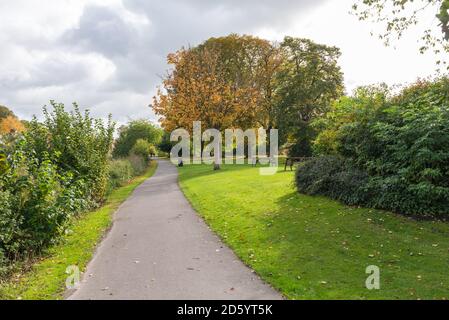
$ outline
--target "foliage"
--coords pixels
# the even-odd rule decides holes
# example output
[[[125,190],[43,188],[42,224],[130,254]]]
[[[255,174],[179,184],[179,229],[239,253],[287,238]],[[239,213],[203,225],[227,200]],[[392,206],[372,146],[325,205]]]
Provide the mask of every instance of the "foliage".
[[[10,116],[11,116],[15,117],[14,113],[8,108],[6,106],[0,105],[0,120],[1,120]]]
[[[289,136],[297,146],[291,150],[290,155],[295,156],[311,156],[311,150],[310,143],[315,133],[309,125],[313,119],[324,114],[328,109],[331,102],[343,93],[343,76],[337,61],[341,54],[339,48],[317,44],[310,40],[286,37],[281,44],[284,59],[282,67],[277,75],[277,102],[276,106],[278,117],[277,125],[280,131],[280,137],[281,145]]]
[[[352,97],[344,96],[333,102],[328,112],[323,116],[314,120],[312,126],[318,133],[315,139],[312,143],[315,154],[337,154],[339,149],[344,148],[340,144],[340,137],[344,128],[347,124],[356,122],[365,123],[370,120],[373,116],[386,102],[389,95],[389,88],[384,84],[379,85],[360,87],[356,89]]]
[[[376,108],[366,110],[367,106],[356,104],[349,108],[350,112],[334,113],[337,117],[342,115],[342,119],[329,122],[330,126],[327,130],[336,131],[336,153],[353,162],[355,166],[369,175],[369,179],[366,183],[360,182],[360,188],[368,196],[357,204],[386,209],[401,213],[416,215],[423,217],[437,216],[447,218],[449,211],[449,79],[443,78],[432,81],[420,81],[406,88],[399,94],[387,99],[383,97],[374,104]],[[303,168],[298,170],[298,175],[308,174]],[[336,165],[335,170],[340,170]]]
[[[361,187],[367,183],[368,175],[363,171],[356,168],[348,161],[340,157],[330,156],[322,156],[309,161],[297,168],[295,179],[296,185],[299,192],[310,195],[324,195],[341,201],[349,205],[365,203],[366,194]]]
[[[22,132],[25,130],[25,126],[23,124],[19,119],[12,115],[7,116],[7,117],[0,120],[0,134],[8,134],[12,132]]]
[[[108,176],[108,159],[112,142],[113,126],[111,122],[106,126],[99,120],[92,119],[87,111],[83,116],[75,104],[73,112],[66,112],[63,105],[51,102],[53,109],[51,113],[44,108],[45,119],[43,123],[38,122],[36,118],[30,122],[26,132],[3,146],[6,156],[6,164],[0,178],[0,250],[6,259],[11,260],[34,254],[50,244],[64,231],[70,218],[75,215],[102,202],[106,193]]]
[[[218,57],[217,62],[217,67],[222,76],[235,92],[235,96],[239,101],[240,107],[245,110],[245,114],[240,114],[240,119],[236,119],[235,123],[240,127],[245,129],[255,127],[261,127],[270,129],[275,127],[276,116],[274,107],[276,86],[275,79],[277,73],[282,63],[282,56],[279,46],[264,39],[246,35],[232,34],[228,36],[208,39],[195,50],[208,50],[215,53]],[[241,94],[237,94],[240,90]]]
[[[37,158],[29,157],[24,150],[28,147],[26,140],[21,140],[14,154],[10,155],[10,166],[7,172],[1,176],[0,187],[1,200],[0,207],[0,248],[4,251],[8,258],[16,258],[18,254],[28,251],[32,252],[50,244],[54,237],[63,231],[67,220],[74,214],[80,212],[88,207],[88,202],[84,199],[85,188],[80,181],[74,181],[71,173],[59,174],[56,166],[48,157],[40,162]]]
[[[160,142],[162,137],[163,131],[159,128],[154,125],[150,122],[146,120],[136,120],[129,122],[126,126],[122,126],[119,130],[119,136],[115,143],[113,154],[115,158],[126,157],[129,155],[131,150],[139,139],[142,139],[151,144],[156,145]]]
[[[118,187],[122,186],[130,181],[134,176],[134,172],[133,167],[130,161],[126,159],[115,159],[110,162],[109,169],[109,190],[113,191],[112,190]]]
[[[164,129],[168,131],[178,128],[185,128],[191,132],[193,121],[202,121],[203,127],[216,129],[239,128],[245,129],[263,127],[268,130],[275,128],[280,130],[281,145],[289,137],[294,142],[309,149],[310,140],[313,134],[308,125],[314,117],[323,113],[333,99],[339,96],[342,91],[342,74],[337,64],[340,53],[339,49],[317,44],[309,40],[286,37],[280,45],[255,37],[232,34],[226,37],[212,38],[197,47],[181,50],[168,56],[168,61],[174,68],[163,81],[163,87],[154,99],[153,109],[161,118]],[[303,153],[310,153],[308,149]]]
[[[52,112],[48,112],[47,108],[43,108],[45,119],[43,123],[38,122],[36,118],[31,121],[25,134],[25,138],[29,145],[28,150],[33,153],[41,163],[47,153],[58,168],[59,172],[72,172],[75,181],[83,181],[89,190],[87,196],[97,203],[103,201],[107,184],[107,166],[113,138],[114,126],[109,116],[109,122],[105,125],[102,120],[91,118],[87,110],[83,115],[76,104],[73,105],[74,112],[66,112],[63,104],[59,104],[51,101]]]
[[[94,211],[88,212],[72,220],[70,226],[71,231],[64,234],[62,240],[55,245],[50,247],[38,261],[34,261],[30,271],[22,273],[19,278],[14,277],[5,281],[0,281],[0,300],[8,299],[39,300],[48,300],[63,299],[66,291],[65,284],[67,276],[66,271],[67,265],[74,265],[78,266],[80,270],[84,270],[91,259],[96,247],[112,223],[113,214],[117,209],[129,196],[136,187],[153,175],[157,167],[157,162],[152,162],[143,175],[136,178],[126,185],[115,190],[108,195],[104,206]],[[0,271],[2,265],[0,261]]]
[[[0,105],[0,138],[3,140],[13,140],[16,134],[24,131],[25,127],[24,122],[19,120],[11,110],[4,106]],[[6,139],[5,136],[9,136]]]
[[[439,19],[440,23],[441,29],[444,35],[444,39],[449,42],[449,1],[447,0],[443,0],[440,6],[439,13],[435,16]]]
[[[149,150],[150,156],[156,156],[157,154],[157,148],[155,146],[151,145],[150,144]]]
[[[6,171],[8,167],[7,157],[6,153],[2,150],[0,150],[0,176],[4,174]]]
[[[147,160],[150,154],[150,151],[154,151],[154,148],[149,142],[143,139],[138,139],[132,148],[130,152],[130,154],[133,154],[141,157],[146,160]]]
[[[143,174],[148,167],[148,160],[139,155],[132,154],[126,158],[114,159],[110,161],[109,166],[108,193],[109,193],[116,188],[123,186],[136,176]]]
[[[194,50],[187,50],[183,49],[174,54],[168,55],[168,63],[175,66],[175,70],[163,82],[166,94],[159,90],[158,96],[154,98],[153,107],[155,112],[162,117],[162,124],[165,130],[171,131],[177,128],[184,128],[192,132],[193,121],[202,121],[203,127],[223,130],[234,125],[247,126],[252,120],[257,103],[257,91],[250,87],[235,85],[227,76],[227,71],[221,64],[219,52],[207,47],[201,47]]]
[[[131,164],[132,168],[133,168],[133,172],[135,176],[140,175],[147,169],[148,165],[148,160],[136,155],[131,154],[131,155],[126,158]]]
[[[164,131],[162,136],[161,141],[157,146],[157,149],[165,153],[170,153],[174,144],[170,141],[170,133],[166,131]]]
[[[430,28],[426,29],[419,40],[423,43],[420,48],[420,52],[423,53],[428,50],[432,50],[437,55],[441,55],[441,60],[437,60],[437,64],[443,63],[447,65],[447,53],[449,53],[449,0],[420,0],[416,1],[400,0],[358,0],[353,6],[353,11],[360,20],[370,20],[384,25],[385,32],[379,35],[380,39],[384,40],[385,44],[389,45],[393,37],[401,38],[406,31],[419,23],[421,18],[429,12],[433,13],[436,19],[439,23],[440,32],[435,32]]]

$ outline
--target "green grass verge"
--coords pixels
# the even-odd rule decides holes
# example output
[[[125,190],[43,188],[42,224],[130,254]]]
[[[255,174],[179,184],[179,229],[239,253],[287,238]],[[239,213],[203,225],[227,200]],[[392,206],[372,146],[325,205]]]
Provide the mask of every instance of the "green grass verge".
[[[254,269],[260,276],[290,299],[449,299],[449,224],[435,221],[416,221],[399,215],[377,210],[349,207],[323,197],[314,197],[298,194],[293,185],[294,172],[280,172],[272,176],[260,176],[258,169],[247,166],[223,166],[221,171],[214,172],[210,166],[196,165],[179,168],[180,184],[186,196],[211,227],[234,251],[243,261]],[[380,268],[380,290],[366,290],[365,283],[367,276],[365,268],[373,264]]]
[[[83,214],[73,222],[69,234],[65,236],[59,244],[48,249],[44,257],[32,266],[30,271],[20,275],[15,279],[1,285],[0,288],[0,299],[22,299],[33,300],[62,299],[65,288],[65,282],[67,275],[65,272],[67,267],[73,265],[77,265],[81,271],[85,270],[87,264],[90,260],[98,243],[100,242],[105,233],[110,227],[112,223],[112,216],[122,202],[126,200],[136,187],[153,175],[157,167],[157,162],[153,161],[147,171],[141,176],[135,178],[127,185],[111,192],[104,206],[95,211]]]

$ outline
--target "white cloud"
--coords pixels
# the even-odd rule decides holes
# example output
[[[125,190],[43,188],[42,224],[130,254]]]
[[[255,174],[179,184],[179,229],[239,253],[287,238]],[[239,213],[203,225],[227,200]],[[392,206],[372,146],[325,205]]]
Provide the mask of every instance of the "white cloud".
[[[357,86],[383,82],[391,85],[415,81],[419,77],[427,77],[435,72],[435,57],[430,54],[423,55],[419,53],[417,39],[424,27],[417,27],[411,30],[393,47],[386,47],[376,36],[370,36],[371,31],[378,32],[382,31],[378,26],[358,21],[356,17],[349,14],[353,0],[340,0],[338,1],[330,1],[317,8],[302,19],[298,20],[293,27],[287,29],[280,33],[270,29],[260,30],[258,34],[274,40],[279,40],[286,34],[313,39],[314,41],[339,47],[343,53],[340,62],[344,73],[346,86],[349,93]]]
[[[326,0],[278,1],[260,0],[241,1],[235,0],[219,1],[199,0],[183,1],[113,0],[17,0],[0,2],[0,41],[2,45],[0,52],[0,103],[11,107],[21,117],[30,118],[32,114],[39,113],[42,106],[52,99],[69,104],[76,100],[83,106],[89,106],[95,116],[104,117],[111,112],[118,121],[141,117],[156,119],[148,106],[162,75],[168,67],[166,63],[166,55],[182,46],[195,45],[209,37],[225,35],[232,32],[256,34],[274,40],[280,40],[286,35],[311,38],[315,41],[340,47],[343,53],[341,64],[345,73],[347,87],[351,89],[357,85],[383,81],[390,83],[413,81],[416,77],[431,74],[434,69],[433,58],[417,54],[416,33],[404,39],[396,51],[392,48],[385,48],[379,40],[369,36],[370,26],[362,23],[348,13],[353,0],[330,1]]]

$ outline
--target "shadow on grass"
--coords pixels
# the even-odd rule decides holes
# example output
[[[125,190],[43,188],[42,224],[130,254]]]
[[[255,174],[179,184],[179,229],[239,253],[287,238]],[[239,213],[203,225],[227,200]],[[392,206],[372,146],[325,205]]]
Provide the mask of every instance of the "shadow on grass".
[[[283,291],[289,298],[327,299],[443,299],[449,291],[443,271],[447,266],[449,256],[448,251],[439,249],[443,243],[445,248],[449,243],[447,239],[448,226],[440,223],[430,223],[419,222],[388,212],[363,208],[348,207],[333,200],[318,196],[309,196],[291,192],[279,198],[276,202],[278,209],[270,214],[261,215],[260,222],[263,227],[260,231],[260,237],[253,240],[263,244],[254,254],[262,260],[264,256],[270,259],[270,263],[260,263],[251,259],[247,261],[264,279]],[[382,290],[368,290],[365,286],[367,275],[365,271],[369,265],[377,265],[381,271]],[[266,247],[273,249],[267,251]]]

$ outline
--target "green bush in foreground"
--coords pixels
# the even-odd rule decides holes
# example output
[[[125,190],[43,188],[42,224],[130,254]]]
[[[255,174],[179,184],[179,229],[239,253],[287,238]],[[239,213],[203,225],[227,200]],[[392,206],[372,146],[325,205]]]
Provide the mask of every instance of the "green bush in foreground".
[[[3,161],[3,169],[0,175],[0,270],[4,272],[10,262],[34,255],[52,243],[64,232],[71,217],[90,208],[95,207],[102,203],[106,193],[108,177],[108,161],[112,144],[112,137],[114,126],[110,121],[106,126],[99,120],[91,118],[88,113],[81,114],[76,104],[73,112],[67,112],[63,105],[52,102],[53,109],[51,113],[44,108],[45,121],[39,122],[36,118],[30,122],[24,136],[19,136],[2,146],[7,156]]]
[[[70,172],[76,181],[81,181],[86,185],[88,192],[86,196],[96,203],[101,203],[104,199],[107,187],[108,171],[108,163],[113,140],[114,124],[109,116],[108,123],[104,124],[102,120],[92,118],[87,110],[82,114],[77,105],[73,105],[73,112],[67,112],[63,104],[59,104],[51,101],[52,108],[51,112],[44,108],[44,123],[38,122],[36,118],[31,121],[25,134],[25,138],[27,145],[24,151],[37,158],[40,163],[47,155],[57,167],[59,173]]]
[[[29,300],[46,300],[63,299],[66,288],[65,283],[67,277],[66,270],[67,266],[72,265],[78,266],[80,270],[84,270],[91,259],[97,245],[111,225],[113,214],[124,200],[126,200],[135,188],[148,178],[153,175],[157,167],[157,162],[152,162],[143,175],[133,179],[125,186],[115,189],[108,195],[104,205],[100,208],[88,212],[70,221],[70,233],[65,233],[57,244],[48,248],[42,258],[33,262],[29,272],[27,271],[20,274],[20,278],[14,277],[0,282],[0,300],[18,299]],[[0,271],[2,265],[0,262]]]

